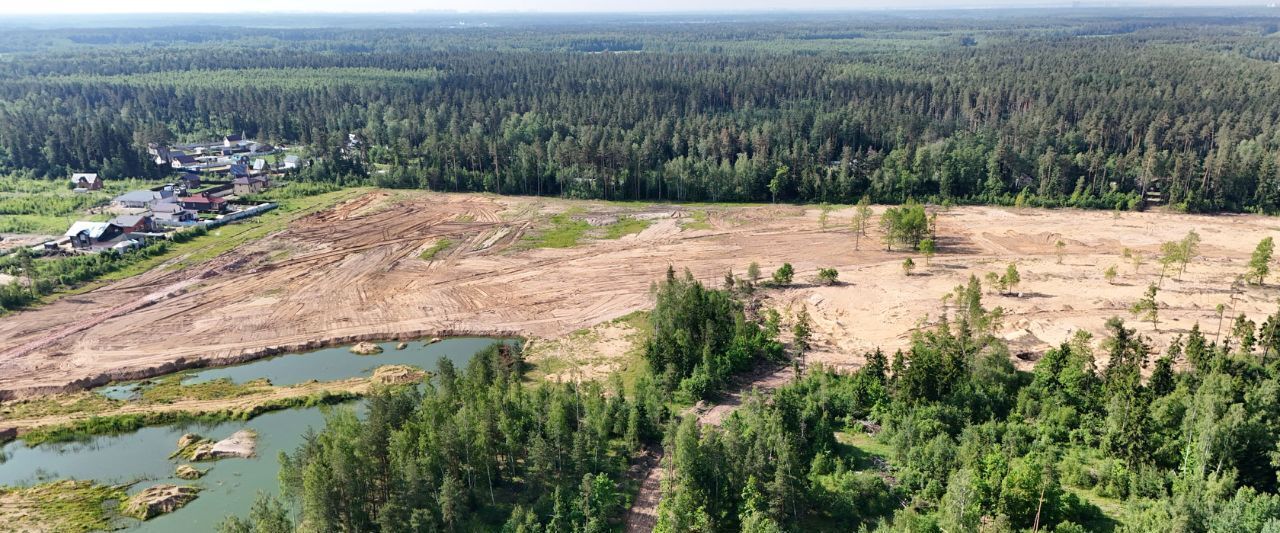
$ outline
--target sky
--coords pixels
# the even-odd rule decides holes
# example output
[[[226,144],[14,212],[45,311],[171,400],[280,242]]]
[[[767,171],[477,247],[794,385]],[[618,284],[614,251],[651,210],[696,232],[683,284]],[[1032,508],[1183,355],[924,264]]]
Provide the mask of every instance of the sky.
[[[322,12],[327,13],[448,11],[471,12],[625,12],[835,10],[856,9],[971,7],[1071,5],[1071,0],[693,0],[376,0],[219,0],[215,2],[162,0],[48,0],[42,1],[0,0],[0,15],[51,14],[226,12]],[[1255,3],[1246,0],[1089,0],[1081,3],[1093,5],[1175,4],[1180,5],[1235,4]]]

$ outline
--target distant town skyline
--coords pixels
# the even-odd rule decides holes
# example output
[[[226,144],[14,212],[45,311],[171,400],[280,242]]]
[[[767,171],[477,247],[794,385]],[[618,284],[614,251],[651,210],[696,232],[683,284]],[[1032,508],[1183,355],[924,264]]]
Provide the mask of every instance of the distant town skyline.
[[[924,9],[1069,6],[1075,4],[1094,6],[1150,6],[1157,5],[1196,6],[1219,5],[1264,6],[1269,2],[1244,2],[1237,0],[1104,0],[1100,1],[1040,0],[801,0],[779,3],[775,0],[653,0],[640,4],[633,2],[573,0],[543,0],[533,3],[526,0],[385,0],[366,4],[344,0],[228,0],[218,4],[217,13],[244,12],[352,13],[450,12],[469,13],[504,12],[516,13],[597,12],[623,13],[632,12],[785,11],[892,9]],[[212,11],[208,4],[163,2],[152,0],[115,0],[111,2],[96,0],[60,0],[53,2],[0,2],[0,15],[175,13],[206,13]]]

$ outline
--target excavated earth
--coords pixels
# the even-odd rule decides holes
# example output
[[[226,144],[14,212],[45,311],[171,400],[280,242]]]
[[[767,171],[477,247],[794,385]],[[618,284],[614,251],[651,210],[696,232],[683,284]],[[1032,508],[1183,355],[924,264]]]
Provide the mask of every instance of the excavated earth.
[[[927,266],[920,255],[886,250],[874,228],[855,251],[848,208],[830,211],[823,229],[819,209],[794,206],[684,206],[625,204],[479,195],[374,191],[291,223],[286,229],[194,267],[175,269],[165,267],[0,320],[0,400],[85,388],[113,380],[144,378],[194,366],[231,364],[278,353],[367,340],[418,339],[459,334],[556,338],[651,306],[650,286],[671,265],[719,287],[728,268],[741,277],[753,260],[767,273],[788,261],[797,268],[795,287],[764,292],[764,303],[791,315],[804,305],[814,317],[815,345],[807,362],[857,367],[867,350],[878,346],[890,351],[907,345],[912,331],[938,318],[944,309],[941,297],[972,274],[980,277],[1016,261],[1024,279],[1015,296],[987,296],[986,305],[1006,308],[1005,330],[1021,366],[1028,367],[1038,354],[1082,329],[1099,335],[1108,316],[1130,317],[1127,308],[1160,273],[1155,259],[1162,241],[1177,240],[1193,228],[1203,236],[1202,253],[1177,280],[1168,275],[1162,284],[1160,329],[1129,319],[1159,349],[1197,322],[1211,335],[1217,327],[1219,302],[1259,322],[1276,309],[1276,281],[1232,293],[1231,286],[1260,238],[1280,235],[1278,220],[1259,216],[1213,216],[967,207],[937,210],[939,252]],[[567,248],[538,248],[530,245],[557,212],[598,226],[624,215],[653,222],[644,231],[617,239],[589,238]],[[825,287],[811,282],[819,267],[837,267],[842,283]],[[1120,253],[1126,246],[1149,258],[1136,269]],[[453,244],[427,261],[419,255],[443,238]],[[1114,263],[1120,274],[1113,285],[1103,279],[1103,270]],[[919,268],[904,277],[901,262],[912,256]],[[1060,260],[1055,242],[1064,241]]]

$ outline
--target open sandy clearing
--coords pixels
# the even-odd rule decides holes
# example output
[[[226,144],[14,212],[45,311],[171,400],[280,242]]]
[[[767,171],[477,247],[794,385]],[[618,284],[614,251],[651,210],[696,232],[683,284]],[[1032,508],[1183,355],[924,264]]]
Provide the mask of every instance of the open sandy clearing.
[[[1261,237],[1280,234],[1280,220],[1255,216],[1203,216],[967,207],[938,211],[940,251],[929,266],[916,254],[916,274],[906,278],[899,265],[907,253],[883,251],[876,232],[855,252],[848,226],[850,208],[829,213],[829,228],[820,228],[819,209],[790,206],[701,207],[605,203],[475,195],[377,191],[294,222],[287,229],[198,266],[179,270],[158,270],[0,320],[0,397],[15,397],[83,387],[112,379],[139,378],[197,364],[226,364],[280,351],[372,338],[408,338],[462,333],[556,338],[650,306],[649,286],[672,264],[717,287],[730,267],[740,276],[752,260],[768,272],[787,260],[797,267],[797,287],[767,293],[766,303],[793,312],[804,304],[815,317],[817,347],[808,361],[840,365],[859,365],[864,351],[880,345],[888,351],[904,346],[923,316],[936,320],[942,308],[940,297],[968,278],[1017,262],[1022,273],[1021,297],[989,296],[986,303],[1009,309],[1005,331],[1025,361],[1080,328],[1098,333],[1109,315],[1128,316],[1127,308],[1160,272],[1154,258],[1161,242],[1179,239],[1191,228],[1203,235],[1202,255],[1179,280],[1166,279],[1161,294],[1161,333],[1131,320],[1159,346],[1197,321],[1212,335],[1217,325],[1216,304],[1230,304],[1228,287]],[[527,237],[547,228],[550,213],[566,213],[593,223],[607,223],[622,214],[654,221],[644,231],[617,239],[588,239],[573,248],[529,249]],[[1233,307],[1258,321],[1275,310],[1278,291],[1271,286],[1247,289]],[[819,267],[839,268],[842,285],[822,287],[808,283]],[[1125,246],[1149,257],[1138,271],[1119,256]],[[427,261],[418,256],[443,238],[453,244]],[[1104,267],[1119,264],[1120,275],[1113,286],[1102,280]],[[1053,244],[1059,239],[1067,243],[1063,263],[1058,265]]]

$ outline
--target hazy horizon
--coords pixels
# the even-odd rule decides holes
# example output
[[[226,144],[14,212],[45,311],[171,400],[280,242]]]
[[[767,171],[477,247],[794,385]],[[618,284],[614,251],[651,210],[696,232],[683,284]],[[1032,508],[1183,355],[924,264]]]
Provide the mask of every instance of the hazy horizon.
[[[279,0],[270,2],[235,0],[225,2],[215,13],[205,4],[181,4],[157,2],[153,0],[119,0],[109,3],[92,0],[65,0],[52,5],[36,3],[32,4],[0,5],[0,16],[109,15],[146,14],[150,15],[189,14],[276,13],[285,14],[386,14],[407,13],[430,14],[478,14],[637,13],[642,14],[692,12],[793,12],[816,11],[911,10],[919,9],[942,10],[999,8],[1106,7],[1218,7],[1223,6],[1264,7],[1271,1],[1247,2],[1236,0],[1149,0],[1087,1],[1057,0],[964,0],[960,2],[948,2],[944,0],[802,0],[784,5],[764,0],[698,0],[693,2],[674,0],[654,0],[641,6],[622,2],[592,2],[584,0],[546,0],[529,9],[528,2],[517,0],[386,0],[367,8],[341,0]]]

